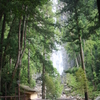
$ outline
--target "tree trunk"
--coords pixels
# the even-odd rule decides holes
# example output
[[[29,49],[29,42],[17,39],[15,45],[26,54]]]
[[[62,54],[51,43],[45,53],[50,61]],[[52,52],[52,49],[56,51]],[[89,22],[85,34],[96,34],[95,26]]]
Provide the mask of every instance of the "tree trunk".
[[[78,20],[78,16],[77,9],[75,9],[76,17],[77,28],[79,41],[80,54],[81,58],[81,62],[82,68],[84,72],[85,78],[85,86],[84,90],[85,94],[84,92],[85,98],[85,100],[88,100],[88,96],[87,87],[86,74],[85,69],[84,56],[82,45],[82,43],[80,31]],[[82,32],[83,34],[83,31]]]
[[[79,41],[80,43],[79,44],[80,50],[81,62],[83,70],[85,71],[85,67],[84,60],[84,56],[82,44],[81,41],[82,43],[81,36],[79,34]]]
[[[43,65],[42,74],[42,99],[45,99],[45,79],[44,81],[45,77],[45,66],[43,61]],[[43,56],[45,56],[45,53],[43,51]]]
[[[3,13],[1,9],[0,14],[0,21],[1,23]]]
[[[97,4],[99,16],[99,22],[100,20],[100,0],[97,0]]]
[[[18,40],[18,50],[17,59],[14,70],[12,73],[12,82],[10,84],[9,89],[10,89],[15,75],[16,73],[16,71],[19,65],[20,61],[21,50],[20,49],[20,39],[21,27],[21,18],[19,22],[19,27]]]
[[[87,88],[86,75],[85,68],[84,59],[84,55],[82,45],[81,41],[82,43],[81,38],[81,36],[79,34],[79,39],[80,45],[79,43],[80,51],[81,60],[82,66],[83,71],[84,69],[85,81],[85,90],[84,88],[85,92],[85,100],[88,100],[88,95]]]
[[[21,52],[20,48],[21,50],[20,45],[20,39],[21,27],[21,18],[19,23],[19,27],[18,40],[18,54],[17,61],[15,65],[15,69],[13,73],[13,77],[15,73],[17,68],[18,68],[20,60],[20,54],[21,54],[20,50]]]
[[[7,96],[7,83],[5,81],[5,96]],[[7,100],[7,98],[4,99]]]
[[[20,45],[21,49],[21,54],[22,52],[23,40],[25,28],[25,16],[23,16],[22,26],[21,35],[21,45],[20,43],[21,47]]]
[[[92,74],[92,78],[91,76],[92,79],[94,90],[97,90],[96,85],[97,87],[95,80],[94,82],[94,78],[95,78],[93,73],[95,72],[94,66],[95,64],[94,65],[95,62],[93,58],[92,56],[92,58],[91,68]],[[91,49],[91,57],[92,55],[93,57],[92,51]]]
[[[76,54],[75,55],[75,51],[74,53],[75,59],[77,67],[78,69],[79,66]]]
[[[91,65],[92,75],[91,79],[92,79],[94,90],[97,90],[96,86],[96,82],[94,80],[94,76],[93,71],[94,73],[93,65]]]
[[[10,69],[12,66],[12,58],[10,56]]]
[[[78,62],[77,57],[75,59],[77,67],[78,69],[79,65]]]
[[[20,100],[20,73],[21,64],[21,60],[20,60],[18,68],[18,80],[16,81],[19,81],[18,84],[18,97],[19,95],[18,100]]]
[[[28,47],[28,82],[30,85],[30,49]],[[29,44],[30,46],[30,41]]]
[[[19,27],[18,40],[18,55],[16,65],[15,63],[15,68],[13,72],[12,79],[14,78],[16,71],[17,67],[18,69],[19,62],[22,58],[26,47],[26,34],[27,24],[27,20],[26,23],[25,28],[22,29],[26,29],[23,31],[25,31],[24,36],[24,48],[21,54],[21,41],[20,43],[21,39],[20,35],[21,31],[21,22],[22,22],[20,18]]]
[[[20,36],[23,36],[23,32],[21,32],[21,27],[22,21],[21,17],[22,17],[21,15],[19,23],[19,27],[18,40],[18,53],[17,60],[15,66],[15,68],[13,72],[12,79],[13,79],[16,73],[16,71],[18,67],[20,62],[21,62],[22,54],[22,40],[24,40],[20,38],[24,38]],[[23,24],[24,24],[25,19],[24,18],[23,16]],[[22,7],[22,11],[23,10],[24,4]],[[23,25],[23,26],[24,26],[25,25]]]
[[[13,28],[16,17],[17,16],[15,16],[12,21],[9,32],[7,38],[8,41],[11,35],[12,28]],[[5,64],[6,52],[9,46],[9,41],[5,46],[3,57],[3,62],[4,62],[3,66],[5,66]]]
[[[43,63],[42,77],[42,99],[45,99],[45,80],[44,82],[45,74],[45,67]]]
[[[0,46],[1,44],[0,51],[0,91],[1,93],[1,89],[2,81],[1,83],[2,79],[2,75],[1,77],[2,71],[2,63],[3,59],[2,61],[3,57],[2,59],[3,53],[3,46],[4,34],[6,21],[6,14],[4,14],[3,22],[2,26],[1,37]]]

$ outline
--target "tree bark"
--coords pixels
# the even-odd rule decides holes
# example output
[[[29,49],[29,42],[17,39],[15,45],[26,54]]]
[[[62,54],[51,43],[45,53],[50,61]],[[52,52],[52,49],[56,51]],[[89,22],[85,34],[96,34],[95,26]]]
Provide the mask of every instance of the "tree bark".
[[[20,45],[21,49],[22,50],[23,43],[23,40],[25,28],[25,16],[23,16],[22,26],[21,37],[21,45],[20,43],[21,47]],[[21,50],[21,54],[22,52]]]
[[[3,57],[2,59],[3,55],[3,46],[4,34],[6,21],[6,14],[4,14],[3,22],[2,26],[1,37],[0,46],[1,44],[0,51],[0,91],[1,93],[1,89],[2,81],[1,83],[2,79],[2,75],[1,77],[2,70],[2,66],[3,68],[2,63],[2,61]]]
[[[99,22],[100,20],[100,0],[97,0],[97,4],[99,16]]]
[[[45,79],[44,81],[45,77],[45,66],[43,61],[43,65],[42,74],[42,99],[45,99]],[[43,51],[43,56],[45,56],[45,53]]]
[[[10,38],[12,29],[16,18],[16,15],[12,21],[9,32],[7,38],[8,41],[9,39]],[[5,66],[6,62],[5,64],[6,52],[9,46],[9,41],[8,44],[5,45],[5,47],[3,57],[3,62],[4,62],[3,66]]]
[[[28,47],[28,82],[30,85],[30,49]],[[30,41],[29,44],[30,46]]]
[[[45,67],[43,63],[42,77],[43,78],[42,81],[42,99],[45,99],[45,80],[44,82],[45,74]]]
[[[3,9],[0,8],[0,22],[1,22],[3,14]]]
[[[82,66],[82,68],[85,72],[85,68],[84,59],[83,49],[81,41],[82,43],[81,38],[81,36],[79,34],[79,40],[80,44],[79,42],[80,52],[81,60]]]
[[[79,66],[76,54],[75,55],[75,51],[74,53],[75,59],[77,67],[78,69]]]
[[[21,43],[22,41],[21,40],[21,36],[23,33],[21,35],[21,27],[22,21],[20,17],[19,26],[18,39],[18,53],[17,60],[15,66],[15,70],[14,68],[12,79],[14,78],[16,71],[19,65],[20,62],[21,64],[21,58],[20,60],[21,56],[21,50],[22,52],[21,48],[22,49],[21,45],[22,47]],[[23,23],[24,21],[26,19],[23,19]],[[23,7],[22,5],[22,9],[23,11]],[[22,36],[22,38],[23,38],[23,37]]]
[[[12,82],[14,78],[15,77],[16,71],[19,65],[20,62],[21,64],[21,60],[25,51],[26,47],[26,38],[27,24],[27,19],[26,21],[25,28],[22,29],[24,29],[23,33],[24,31],[24,47],[22,53],[21,52],[21,46],[20,48],[21,44],[21,41],[20,43],[21,39],[21,35],[20,37],[21,33],[21,26],[22,20],[20,19],[19,23],[19,27],[18,40],[18,53],[17,60],[15,66],[15,68],[12,74]],[[11,84],[13,83],[11,83],[9,87],[9,90],[11,88]],[[24,27],[24,26],[23,25],[23,27]]]
[[[77,57],[75,59],[77,67],[78,69],[79,65],[78,62]]]
[[[26,48],[26,31],[27,31],[27,19],[26,22],[24,22],[25,25],[23,27],[25,27],[25,28],[23,28],[24,30],[23,31],[24,32],[23,38],[24,38],[24,48],[23,48],[23,51],[22,51],[20,59],[22,59],[24,53]],[[27,18],[28,19],[28,18]]]
[[[85,100],[88,100],[88,95],[87,88],[86,75],[85,69],[84,58],[82,45],[81,40],[81,36],[79,35],[80,48],[80,54],[81,58],[82,68],[84,70],[85,80],[85,90],[84,88],[85,92]]]
[[[19,51],[21,51],[20,44],[20,39],[21,27],[21,22],[22,20],[20,18],[19,27],[18,40],[18,54],[17,61],[15,65],[15,69],[13,73],[13,78],[14,76],[14,75],[16,71],[16,70],[18,67],[20,60],[20,56],[21,52]]]
[[[10,64],[10,69],[12,66],[12,60],[11,56],[9,60]]]
[[[5,96],[7,96],[7,83],[5,81]],[[7,98],[4,99],[7,100]]]
[[[18,86],[18,97],[19,95],[18,100],[20,100],[20,72],[21,64],[21,60],[20,60],[18,68],[18,80],[16,81],[19,81]]]
[[[95,80],[94,82],[94,78],[95,78],[93,73],[95,72],[94,66],[92,65],[96,65],[93,63],[95,63],[94,59],[93,58],[93,57],[92,57],[91,69],[92,73],[92,77],[91,77],[93,84],[94,90],[98,89],[95,87],[97,86]],[[93,56],[92,52],[92,49],[91,51],[91,57],[92,55]]]
[[[79,27],[78,18],[78,14],[76,9],[75,8],[76,18],[77,28],[79,41],[80,54],[81,58],[82,69],[83,69],[85,77],[85,86],[84,90],[85,100],[88,100],[88,96],[87,87],[86,74],[85,69],[84,56],[82,44],[81,36]],[[83,31],[82,32],[83,34]]]
[[[20,61],[20,55],[21,53],[20,50],[21,52],[20,47],[20,40],[21,28],[21,24],[22,20],[20,19],[19,23],[19,27],[18,38],[18,52],[17,59],[14,70],[12,73],[12,81],[9,87],[10,90],[15,74],[16,74],[16,71],[19,65]]]

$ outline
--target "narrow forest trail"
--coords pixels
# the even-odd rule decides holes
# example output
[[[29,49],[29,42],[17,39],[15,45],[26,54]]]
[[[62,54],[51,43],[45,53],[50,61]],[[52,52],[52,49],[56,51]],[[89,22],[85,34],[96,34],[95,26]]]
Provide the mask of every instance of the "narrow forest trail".
[[[62,74],[64,75],[61,75],[61,84],[64,86],[61,97],[59,97],[61,98],[57,100],[84,100],[82,98],[77,95],[73,96],[71,94],[71,88],[66,84],[67,78],[66,79],[66,74]],[[67,94],[68,92],[68,96]]]

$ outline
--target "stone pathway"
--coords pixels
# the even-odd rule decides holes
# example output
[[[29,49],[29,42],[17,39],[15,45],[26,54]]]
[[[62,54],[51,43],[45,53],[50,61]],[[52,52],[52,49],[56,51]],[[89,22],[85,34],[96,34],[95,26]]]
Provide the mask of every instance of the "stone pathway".
[[[100,96],[99,96],[94,100],[100,100]]]

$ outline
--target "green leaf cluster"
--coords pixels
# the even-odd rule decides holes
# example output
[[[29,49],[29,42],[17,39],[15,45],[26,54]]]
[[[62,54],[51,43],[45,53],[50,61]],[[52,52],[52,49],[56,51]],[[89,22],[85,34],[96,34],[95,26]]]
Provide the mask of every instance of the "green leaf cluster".
[[[46,90],[46,98],[49,99],[55,100],[56,99],[61,96],[63,88],[63,87],[60,83],[59,77],[55,76],[57,77],[52,77],[47,74],[45,74],[45,78]]]

